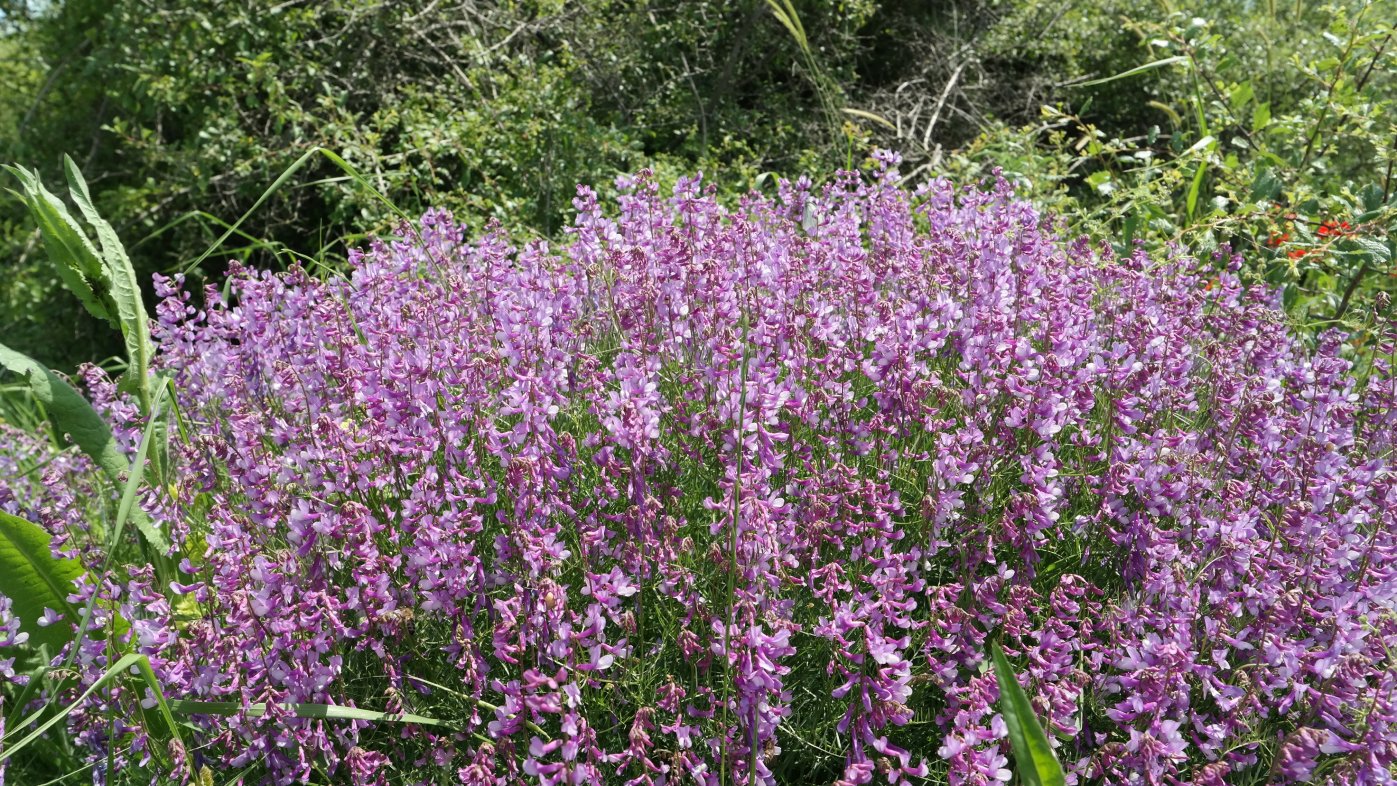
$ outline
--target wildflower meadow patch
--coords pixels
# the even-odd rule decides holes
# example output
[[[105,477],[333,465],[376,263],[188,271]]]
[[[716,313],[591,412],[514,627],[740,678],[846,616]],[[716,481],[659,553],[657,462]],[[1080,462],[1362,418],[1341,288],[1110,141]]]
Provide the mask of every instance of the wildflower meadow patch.
[[[873,173],[841,173],[819,188],[801,179],[727,209],[695,178],[664,193],[647,174],[618,181],[614,200],[580,187],[566,242],[513,245],[500,230],[471,235],[442,211],[353,253],[345,271],[269,273],[241,267],[201,291],[159,277],[149,373],[140,385],[90,369],[79,382],[132,471],[112,478],[80,451],[18,429],[0,430],[0,511],[49,547],[26,562],[49,602],[0,596],[0,767],[30,766],[40,745],[67,749],[97,783],[608,784],[1071,784],[1394,783],[1397,760],[1397,382],[1392,373],[1395,333],[1355,348],[1334,332],[1309,341],[1291,333],[1274,290],[1242,285],[1235,258],[1114,252],[1070,236],[1003,184],[902,183],[890,154]]]

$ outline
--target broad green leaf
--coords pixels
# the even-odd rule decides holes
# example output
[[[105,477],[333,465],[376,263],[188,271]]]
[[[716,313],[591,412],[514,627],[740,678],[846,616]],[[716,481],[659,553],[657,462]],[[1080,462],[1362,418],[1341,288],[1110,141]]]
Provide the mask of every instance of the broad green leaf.
[[[1030,701],[1018,682],[1017,676],[1005,657],[1001,647],[996,643],[992,645],[993,666],[1000,691],[999,709],[1005,721],[1014,758],[1015,767],[1021,783],[1027,786],[1065,786],[1065,775],[1032,708]]]
[[[1385,198],[1384,190],[1382,186],[1376,183],[1368,183],[1360,189],[1359,194],[1364,210],[1369,211],[1377,211],[1383,206]]]
[[[109,297],[111,286],[105,265],[85,233],[72,217],[64,203],[44,187],[37,174],[21,167],[5,166],[6,170],[20,182],[22,192],[14,192],[26,205],[39,228],[48,254],[65,285],[83,304],[90,313],[119,327],[118,317]]]
[[[1251,189],[1251,200],[1257,200],[1274,201],[1280,194],[1283,188],[1283,184],[1271,169],[1264,169],[1256,176]]]
[[[74,591],[74,581],[84,573],[83,565],[73,560],[54,558],[50,550],[51,535],[40,526],[21,518],[0,512],[0,593],[10,598],[13,604],[13,613],[20,619],[21,631],[29,634],[28,645],[32,647],[47,645],[50,653],[56,653],[72,639],[74,628],[79,618],[78,610],[67,599]],[[37,624],[46,607],[62,615],[62,620],[45,627]]]
[[[1229,91],[1228,99],[1232,109],[1235,111],[1239,110],[1252,100],[1254,96],[1254,89],[1252,83],[1249,81],[1239,83],[1233,86]]]
[[[19,376],[28,385],[30,393],[45,406],[57,430],[71,437],[74,443],[111,477],[119,477],[128,469],[127,461],[119,450],[108,425],[83,397],[64,380],[26,355],[0,345],[0,366]]]
[[[299,718],[314,718],[338,720],[355,720],[402,723],[436,726],[447,726],[445,722],[429,717],[407,713],[394,714],[340,705],[305,703],[285,703],[274,706]],[[237,702],[178,700],[170,700],[170,706],[173,712],[180,715],[208,715],[231,716],[245,712],[252,717],[260,717],[266,714],[268,705],[261,703],[243,705]]]
[[[1386,264],[1392,260],[1392,253],[1387,244],[1371,238],[1363,237],[1357,237],[1352,240],[1365,252],[1371,256],[1373,261],[1379,264]]]
[[[1270,124],[1272,115],[1269,102],[1258,102],[1254,107],[1252,112],[1251,125],[1252,131],[1256,132],[1265,128]]]
[[[113,228],[94,208],[87,185],[73,160],[65,155],[64,163],[71,196],[85,219],[95,229],[101,248],[101,259],[110,288],[110,305],[114,306],[127,351],[128,366],[125,381],[127,389],[140,394],[143,408],[149,410],[148,371],[152,351],[148,318],[141,296],[138,280],[123,246]]]
[[[57,431],[69,436],[86,455],[90,457],[118,488],[126,486],[130,465],[119,449],[108,425],[84,398],[65,381],[27,356],[0,344],[0,366],[21,377],[28,385],[31,394],[46,407]],[[153,524],[140,508],[131,510],[131,518],[148,542],[162,553],[169,551],[169,541]]]

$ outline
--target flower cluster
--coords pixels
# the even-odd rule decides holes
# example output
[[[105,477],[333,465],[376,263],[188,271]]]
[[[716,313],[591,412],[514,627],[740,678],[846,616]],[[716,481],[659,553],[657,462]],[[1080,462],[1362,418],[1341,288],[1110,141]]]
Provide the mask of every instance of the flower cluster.
[[[845,172],[820,189],[800,180],[727,211],[693,178],[663,195],[649,176],[623,179],[615,216],[583,187],[567,247],[512,246],[497,232],[470,239],[442,212],[356,253],[343,277],[233,269],[229,285],[194,298],[177,280],[160,280],[160,366],[174,376],[192,436],[178,446],[179,480],[163,512],[184,530],[182,578],[163,588],[132,574],[104,590],[131,614],[169,696],[243,707],[236,715],[200,715],[190,767],[257,768],[272,782],[535,784],[913,783],[988,784],[1009,779],[1008,744],[985,648],[1002,641],[1074,783],[1137,784],[1259,782],[1391,783],[1397,751],[1397,478],[1391,466],[1397,411],[1391,339],[1356,364],[1338,335],[1309,348],[1289,335],[1271,293],[1244,288],[1226,258],[1203,267],[1180,254],[1121,258],[1060,233],[1004,185],[958,191],[941,180],[909,190],[888,155],[871,177]],[[322,703],[435,718],[437,725],[313,717],[297,709]],[[74,721],[102,760],[112,733],[95,707]],[[178,620],[168,608],[188,602],[199,614]]]

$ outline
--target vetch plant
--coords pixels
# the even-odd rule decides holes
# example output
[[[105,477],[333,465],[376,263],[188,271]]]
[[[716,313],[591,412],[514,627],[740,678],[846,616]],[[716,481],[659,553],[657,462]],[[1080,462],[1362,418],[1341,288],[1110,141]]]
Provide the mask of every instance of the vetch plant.
[[[232,269],[229,280],[193,293],[178,279],[158,279],[155,370],[171,378],[190,432],[171,446],[169,484],[139,495],[139,507],[167,525],[182,560],[176,576],[155,583],[150,569],[108,566],[80,534],[87,464],[66,453],[36,483],[32,442],[0,450],[0,507],[52,532],[55,554],[87,566],[74,600],[127,621],[128,632],[107,638],[146,658],[160,692],[103,677],[120,659],[98,638],[77,643],[80,676],[24,700],[73,710],[57,723],[103,783],[209,770],[272,783],[646,784],[1055,782],[1089,783],[1390,782],[1397,757],[1397,483],[1390,468],[1397,397],[1391,324],[1358,363],[1339,356],[1340,336],[1327,333],[1314,349],[1290,335],[1274,291],[1242,286],[1238,259],[1115,253],[1067,237],[1001,181],[959,190],[943,180],[909,187],[889,153],[871,174],[841,173],[820,189],[801,179],[726,211],[696,177],[663,194],[647,174],[619,180],[614,210],[581,187],[568,243],[512,245],[500,231],[472,237],[442,211],[356,253],[342,277]],[[85,386],[129,456],[146,421],[126,395],[95,371]],[[35,734],[28,715],[7,718],[5,745]],[[164,707],[181,724],[179,738],[162,736]],[[138,706],[155,714],[139,725],[120,712]]]

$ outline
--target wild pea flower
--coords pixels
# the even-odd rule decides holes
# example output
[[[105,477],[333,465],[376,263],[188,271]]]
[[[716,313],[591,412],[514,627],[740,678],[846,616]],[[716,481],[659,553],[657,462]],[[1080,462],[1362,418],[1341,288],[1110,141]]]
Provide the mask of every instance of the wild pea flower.
[[[147,573],[87,577],[74,590],[132,618],[132,634],[175,697],[265,705],[265,712],[200,718],[194,756],[218,768],[258,766],[274,784],[326,776],[351,782],[578,783],[999,783],[1011,777],[996,681],[984,662],[989,640],[1004,643],[1074,779],[1132,784],[1327,777],[1333,783],[1386,783],[1397,758],[1397,686],[1388,653],[1397,636],[1397,487],[1389,457],[1397,401],[1389,343],[1377,342],[1360,375],[1335,335],[1310,348],[1288,334],[1271,292],[1245,287],[1225,256],[1201,265],[1177,252],[1120,257],[1069,239],[1001,183],[959,191],[941,180],[908,190],[887,154],[871,177],[842,172],[820,189],[803,179],[725,210],[696,177],[663,194],[647,174],[618,181],[615,211],[584,187],[566,244],[513,246],[496,231],[470,239],[440,211],[354,254],[342,278],[231,269],[227,301],[211,286],[198,306],[179,280],[158,280],[160,366],[174,375],[195,434],[178,448],[177,498],[142,500],[183,536],[188,562],[170,587],[155,587]],[[59,533],[81,525],[92,488],[69,493],[53,482],[5,481],[0,501]],[[351,705],[437,717],[446,728],[297,717],[296,704]],[[136,696],[116,685],[72,721],[94,760],[104,759],[113,729],[101,719]],[[98,374],[87,381],[130,450],[139,430],[130,406]],[[122,763],[134,769],[146,744],[135,725],[119,724],[116,739],[141,743]],[[83,648],[84,680],[100,674],[104,653]],[[170,610],[192,596],[202,613],[180,622]]]

